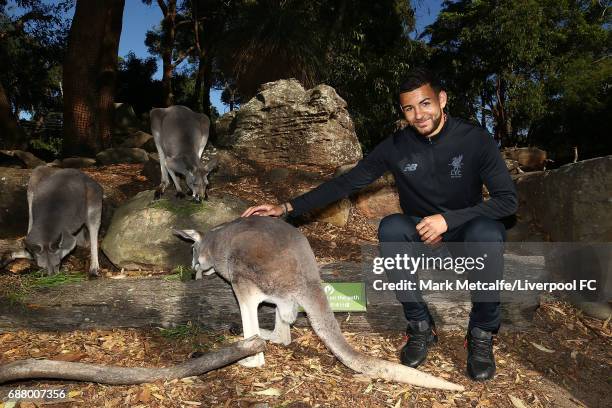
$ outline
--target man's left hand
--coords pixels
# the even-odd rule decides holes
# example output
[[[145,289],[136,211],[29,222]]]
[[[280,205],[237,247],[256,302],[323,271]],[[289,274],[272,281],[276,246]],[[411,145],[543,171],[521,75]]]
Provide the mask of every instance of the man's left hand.
[[[425,217],[416,225],[416,229],[420,236],[422,241],[426,244],[431,244],[440,241],[441,235],[448,230],[447,224],[444,218],[441,214],[437,214]]]

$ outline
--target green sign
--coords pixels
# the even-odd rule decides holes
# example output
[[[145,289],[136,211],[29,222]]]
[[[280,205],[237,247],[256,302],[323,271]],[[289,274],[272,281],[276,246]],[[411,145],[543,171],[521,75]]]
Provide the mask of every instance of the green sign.
[[[334,312],[365,312],[367,303],[366,298],[365,283],[361,282],[323,282],[322,286],[331,307]],[[304,311],[300,306],[299,311],[303,312]]]

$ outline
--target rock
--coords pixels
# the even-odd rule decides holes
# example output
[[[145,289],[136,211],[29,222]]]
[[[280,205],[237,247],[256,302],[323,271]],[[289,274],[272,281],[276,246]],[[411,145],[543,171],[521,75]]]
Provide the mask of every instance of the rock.
[[[96,160],[98,164],[103,165],[126,163],[146,163],[149,159],[147,152],[142,149],[136,148],[130,148],[120,147],[118,148],[110,148],[101,152],[96,155]]]
[[[161,171],[159,161],[159,155],[150,153],[149,156],[149,160],[145,162],[140,174],[144,176],[148,179],[153,183],[157,185],[161,183]]]
[[[555,242],[553,249],[546,257],[547,267],[552,275],[552,280],[569,282],[575,279],[592,279],[597,280],[598,294],[586,291],[570,293],[568,300],[596,318],[601,310],[607,310],[605,304],[612,292],[612,258],[609,244],[612,240],[612,170],[612,155],[564,165],[556,170],[528,173],[516,179],[516,183],[519,196],[519,218],[528,223],[530,227],[536,225],[547,240]],[[594,307],[592,303],[602,303],[601,307]]]
[[[172,228],[189,228],[205,232],[214,226],[237,218],[249,205],[245,202],[232,196],[214,197],[200,204],[184,199],[164,198],[153,202],[154,191],[143,191],[135,196],[115,211],[111,224],[102,243],[101,248],[112,263],[121,268],[132,269],[153,267],[171,269],[178,265],[191,265],[192,257],[190,244],[182,241],[172,234]]]
[[[155,143],[154,138],[151,138],[143,144],[141,148],[146,151],[150,153],[157,153],[158,151]]]
[[[115,103],[114,118],[114,127],[119,131],[124,131],[133,129],[135,130],[140,127],[140,122],[133,109],[132,106],[126,103]]]
[[[527,213],[545,234],[549,236],[551,241],[564,242],[612,242],[612,194],[612,155],[565,165],[557,169],[549,171],[528,173],[515,180],[519,196],[519,205],[521,213]]]
[[[354,130],[354,126],[346,108],[346,102],[338,96],[334,89],[324,84],[306,91],[298,81],[291,79],[264,84],[258,94],[236,111],[231,112],[220,119],[217,128],[217,144],[222,147],[230,148],[237,157],[261,164],[272,164],[279,167],[298,164],[328,168],[332,168],[361,159],[362,151]]]
[[[544,170],[547,160],[547,152],[534,147],[527,147],[519,148],[513,147],[515,148],[504,148],[501,152],[503,158],[517,162],[521,169],[526,170]]]
[[[13,238],[22,236],[26,234],[28,222],[27,189],[27,184],[32,170],[26,169],[19,169],[0,167],[0,238]]]
[[[129,135],[126,139],[121,145],[120,147],[133,148],[141,148],[150,141],[153,140],[153,136],[148,133],[142,131],[138,131]],[[153,142],[153,147],[155,148],[154,140]]]
[[[60,167],[67,168],[85,168],[95,166],[96,162],[96,159],[83,157],[69,157],[71,158],[66,158],[62,160],[59,164]]]
[[[348,198],[344,198],[337,202],[333,203],[321,210],[313,212],[312,217],[317,221],[329,223],[336,226],[340,227],[344,227],[348,222],[350,214],[351,202]]]
[[[369,187],[360,192],[355,195],[356,209],[363,215],[368,218],[378,220],[388,215],[402,212],[399,202],[399,195],[396,188],[393,186],[385,186],[381,187]]]
[[[42,165],[46,165],[46,162],[38,158],[34,155],[32,153],[20,150],[0,150],[0,154],[14,159],[24,168],[33,169],[37,167]]]

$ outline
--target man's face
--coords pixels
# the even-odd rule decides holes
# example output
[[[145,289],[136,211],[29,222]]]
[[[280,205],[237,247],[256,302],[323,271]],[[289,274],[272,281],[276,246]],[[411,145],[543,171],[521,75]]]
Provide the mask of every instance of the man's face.
[[[420,134],[427,137],[432,136],[439,132],[443,125],[442,121],[443,113],[443,109],[446,105],[447,99],[447,94],[443,91],[437,93],[428,83],[416,89],[408,92],[401,93],[399,97],[401,108],[408,123]]]

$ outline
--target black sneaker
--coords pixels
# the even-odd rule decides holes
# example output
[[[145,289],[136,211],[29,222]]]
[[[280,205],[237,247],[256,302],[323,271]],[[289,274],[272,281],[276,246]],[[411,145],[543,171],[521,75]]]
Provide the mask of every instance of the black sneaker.
[[[427,356],[428,347],[436,343],[438,339],[435,329],[435,325],[431,324],[427,321],[423,320],[424,321],[409,321],[406,333],[407,341],[401,350],[400,357],[401,363],[407,366],[415,368],[424,362]]]
[[[466,337],[465,344],[468,352],[467,359],[467,373],[474,381],[484,381],[493,378],[496,370],[495,361],[493,351],[493,334],[476,327],[473,327]]]

